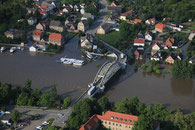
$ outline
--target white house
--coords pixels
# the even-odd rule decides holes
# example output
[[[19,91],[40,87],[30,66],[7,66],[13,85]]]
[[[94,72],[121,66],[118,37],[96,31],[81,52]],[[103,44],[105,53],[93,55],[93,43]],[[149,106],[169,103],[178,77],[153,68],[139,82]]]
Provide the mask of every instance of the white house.
[[[81,48],[90,49],[92,49],[92,45],[93,46],[91,42],[86,38],[82,43],[81,41]]]
[[[161,50],[160,49],[160,46],[156,43],[155,42],[152,46],[152,50],[157,51]]]
[[[152,18],[147,20],[146,19],[145,24],[151,25],[155,25],[156,21],[155,18]]]
[[[162,53],[156,52],[152,57],[151,55],[151,60],[160,61],[162,59],[161,54]]]
[[[37,50],[38,49],[34,46],[31,46],[29,49],[30,52],[36,52]]]
[[[80,11],[81,14],[84,14],[85,12],[86,11],[82,8]]]
[[[152,35],[151,37],[150,33],[146,32],[145,35],[145,40],[150,41],[152,41]]]

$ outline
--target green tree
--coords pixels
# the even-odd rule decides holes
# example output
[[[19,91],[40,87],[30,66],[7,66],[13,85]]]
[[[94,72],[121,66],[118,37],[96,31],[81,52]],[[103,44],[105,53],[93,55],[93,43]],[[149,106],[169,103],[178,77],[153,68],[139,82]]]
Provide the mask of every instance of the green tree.
[[[153,121],[151,117],[148,117],[144,115],[140,115],[138,118],[138,120],[134,123],[133,128],[133,130],[153,130],[154,128]]]
[[[19,105],[23,106],[28,105],[29,95],[28,93],[22,92],[19,96],[17,100],[16,104]]]
[[[191,64],[187,62],[189,61],[185,60],[181,61],[182,60],[176,60],[174,63],[171,71],[173,75],[174,76],[178,78],[192,78],[195,72],[194,70],[194,66]]]
[[[16,123],[19,121],[21,115],[17,110],[13,110],[15,111],[12,111],[11,116],[12,121]]]
[[[70,97],[66,97],[64,100],[63,107],[62,105],[63,109],[67,109],[71,104],[72,102]]]
[[[80,101],[76,104],[75,104],[69,117],[68,118],[67,124],[70,128],[71,129],[79,129],[81,125],[85,123],[91,116],[97,112],[97,106],[98,108],[97,104],[96,106],[97,102],[95,99],[91,99],[85,98],[87,99],[84,99]]]
[[[148,71],[149,73],[152,72],[152,68],[148,67],[147,69],[147,73]]]
[[[145,71],[147,69],[147,65],[145,64],[144,63],[141,67],[141,69]]]
[[[110,109],[110,105],[111,105],[108,98],[104,96],[99,99],[98,100],[98,104],[100,107],[102,112],[103,110],[104,112]]]
[[[57,130],[59,129],[55,126],[49,126],[48,125],[47,130]]]
[[[119,26],[120,34],[123,39],[127,39],[129,36],[131,32],[130,29],[131,31],[130,26],[127,22],[123,21],[122,21]]]

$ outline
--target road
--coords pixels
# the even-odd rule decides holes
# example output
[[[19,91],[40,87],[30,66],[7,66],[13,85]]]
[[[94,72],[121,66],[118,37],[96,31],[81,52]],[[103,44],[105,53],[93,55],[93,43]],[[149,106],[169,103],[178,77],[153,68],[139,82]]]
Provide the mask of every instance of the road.
[[[107,6],[106,8],[107,3],[106,0],[99,0],[100,4],[101,4],[101,8],[99,12],[99,14],[94,22],[86,32],[86,33],[91,34],[93,34],[94,35],[98,27],[102,24],[106,22],[107,16],[106,18],[107,14]]]

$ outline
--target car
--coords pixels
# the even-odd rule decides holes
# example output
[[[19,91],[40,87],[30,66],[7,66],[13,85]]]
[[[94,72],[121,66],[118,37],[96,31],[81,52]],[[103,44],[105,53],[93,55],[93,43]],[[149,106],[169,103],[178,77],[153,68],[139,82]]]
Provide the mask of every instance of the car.
[[[43,125],[37,127],[34,129],[39,130],[43,130],[41,129],[45,126]]]
[[[63,116],[65,114],[60,113],[56,114],[59,116]]]
[[[46,121],[45,121],[41,124],[45,126],[48,125],[50,124]]]

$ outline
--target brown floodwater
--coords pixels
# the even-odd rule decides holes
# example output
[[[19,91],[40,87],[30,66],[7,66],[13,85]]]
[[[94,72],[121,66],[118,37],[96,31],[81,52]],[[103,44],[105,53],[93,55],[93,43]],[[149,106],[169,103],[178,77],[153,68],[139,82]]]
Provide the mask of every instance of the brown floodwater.
[[[146,73],[139,69],[136,73],[134,71],[132,66],[128,66],[126,71],[124,75],[123,73],[118,80],[113,82],[115,83],[108,89],[108,91],[104,94],[109,97],[110,100],[116,102],[121,101],[122,98],[130,98],[134,96],[136,96],[143,102],[147,104],[151,104],[158,103],[164,104],[169,108],[173,109],[177,108],[181,108],[185,111],[187,112],[191,111],[195,111],[195,79],[178,79],[167,73],[163,76],[158,75],[154,74],[150,74]]]
[[[54,62],[55,60],[65,56],[78,59],[82,59],[81,54],[81,50],[77,42],[79,41],[75,36],[69,43],[65,45],[64,50],[62,53],[54,55],[42,54],[38,53],[30,53],[27,49],[23,51],[17,51],[13,54],[10,54],[8,50],[0,55],[0,82],[6,83],[10,83],[16,85],[23,85],[26,80],[28,79],[32,80],[32,88],[38,88],[44,91],[48,90],[51,86],[56,85],[57,90],[60,95],[65,96],[70,96],[73,100],[77,98],[87,89],[87,85],[92,82],[98,70],[97,64],[101,65],[105,62],[110,59],[103,58],[92,62],[88,62],[83,66],[78,68],[78,67],[69,66]],[[195,79],[190,80],[180,79],[173,78],[170,74],[165,74],[165,76],[161,76],[157,75],[144,73],[140,70],[135,73],[132,66],[128,65],[126,71],[116,78],[111,81],[111,86],[107,90],[104,95],[108,96],[111,101],[116,102],[120,101],[124,97],[130,98],[136,96],[143,102],[147,104],[160,103],[164,104],[170,108],[181,108],[187,111],[195,111]]]

